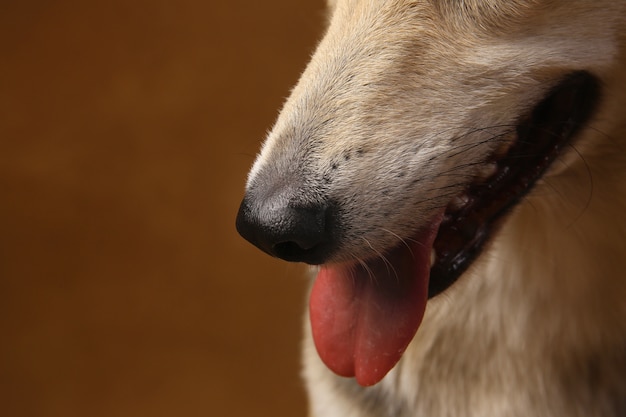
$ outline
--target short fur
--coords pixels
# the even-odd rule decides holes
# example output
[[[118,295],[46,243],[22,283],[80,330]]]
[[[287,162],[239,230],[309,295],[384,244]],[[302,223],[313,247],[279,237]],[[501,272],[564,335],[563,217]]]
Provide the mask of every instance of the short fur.
[[[511,127],[566,74],[581,69],[596,75],[603,84],[601,107],[571,147],[515,209],[472,267],[445,293],[429,301],[423,324],[398,365],[376,387],[364,388],[329,371],[319,360],[308,330],[304,350],[304,373],[309,391],[311,417],[518,416],[626,416],[626,0],[330,0],[329,27],[309,65],[285,105],[250,174],[248,186],[258,181],[282,181],[298,188],[302,199],[328,198],[343,201],[343,243],[331,261],[364,258],[387,249],[428,220],[436,208],[446,205],[482,168],[469,168],[497,150],[502,138],[510,138]]]

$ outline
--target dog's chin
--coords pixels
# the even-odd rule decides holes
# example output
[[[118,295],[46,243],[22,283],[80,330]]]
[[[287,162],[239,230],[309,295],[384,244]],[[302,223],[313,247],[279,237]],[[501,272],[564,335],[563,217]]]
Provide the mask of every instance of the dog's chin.
[[[445,212],[433,245],[434,257],[430,273],[428,296],[433,297],[444,291],[454,283],[481,253],[485,245],[493,235],[507,213],[532,189],[534,185],[546,172],[556,158],[568,149],[579,131],[588,123],[600,99],[600,84],[596,77],[587,72],[577,71],[567,75],[526,115],[520,118],[516,130],[516,138],[507,151],[491,156],[483,165],[490,174],[486,179],[482,177],[469,185],[451,202]]]

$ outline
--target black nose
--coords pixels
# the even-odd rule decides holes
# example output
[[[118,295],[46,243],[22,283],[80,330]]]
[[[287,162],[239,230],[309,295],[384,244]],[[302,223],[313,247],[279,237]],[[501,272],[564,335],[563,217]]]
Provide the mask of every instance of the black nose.
[[[335,213],[333,206],[325,202],[313,203],[298,203],[285,192],[275,194],[265,198],[256,196],[252,193],[248,193],[241,204],[237,217],[236,224],[237,229],[241,236],[270,255],[289,261],[317,264],[324,263],[330,254],[334,245],[333,232]]]

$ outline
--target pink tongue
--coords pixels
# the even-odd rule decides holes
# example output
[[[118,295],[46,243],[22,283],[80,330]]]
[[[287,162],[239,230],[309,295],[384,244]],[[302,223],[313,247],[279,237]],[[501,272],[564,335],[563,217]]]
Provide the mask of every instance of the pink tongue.
[[[437,228],[420,233],[410,246],[400,245],[382,258],[372,260],[363,265],[327,265],[322,267],[313,286],[310,298],[310,316],[314,341],[320,357],[329,368],[340,376],[355,377],[358,383],[365,387],[376,384],[393,368],[414,336],[422,320],[426,305],[431,251]]]

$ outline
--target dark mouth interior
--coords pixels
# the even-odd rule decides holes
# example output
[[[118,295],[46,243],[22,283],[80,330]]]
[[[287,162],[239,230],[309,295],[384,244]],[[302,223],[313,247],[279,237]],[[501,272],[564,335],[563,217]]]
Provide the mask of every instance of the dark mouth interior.
[[[495,172],[489,179],[469,186],[464,195],[464,203],[461,208],[447,210],[434,244],[436,259],[431,269],[429,288],[429,297],[434,297],[451,286],[476,258],[503,216],[523,198],[565,147],[590,118],[599,100],[600,88],[598,80],[588,72],[581,71],[568,74],[517,126],[515,142],[503,156],[486,161],[486,164],[495,164]]]

